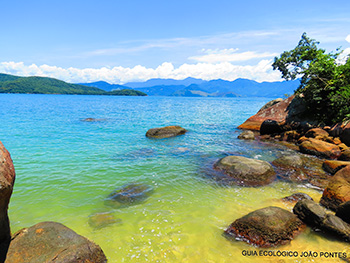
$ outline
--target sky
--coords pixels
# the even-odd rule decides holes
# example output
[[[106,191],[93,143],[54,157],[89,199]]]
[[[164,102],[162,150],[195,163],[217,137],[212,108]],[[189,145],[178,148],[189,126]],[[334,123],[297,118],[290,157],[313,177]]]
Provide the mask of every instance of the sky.
[[[0,0],[0,72],[22,76],[47,76],[74,83],[90,82],[103,80],[110,83],[121,84],[133,81],[143,81],[154,78],[184,79],[188,77],[199,78],[206,80],[217,79],[234,80],[238,78],[245,78],[260,81],[281,81],[280,72],[272,70],[271,65],[275,56],[281,55],[282,51],[294,49],[304,31],[311,38],[320,42],[320,47],[330,52],[342,47],[345,54],[350,54],[350,0],[305,0],[301,1],[259,0],[210,0],[146,0]]]

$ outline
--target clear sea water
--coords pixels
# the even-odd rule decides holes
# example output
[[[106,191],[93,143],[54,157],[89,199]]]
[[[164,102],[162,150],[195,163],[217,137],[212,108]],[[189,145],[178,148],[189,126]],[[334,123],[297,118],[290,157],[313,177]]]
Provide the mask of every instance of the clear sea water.
[[[280,151],[255,141],[251,142],[237,140],[240,131],[236,127],[272,98],[188,98],[166,97],[133,97],[0,94],[0,139],[11,154],[17,175],[9,210],[12,232],[42,221],[58,221],[99,244],[111,262],[309,262],[325,262],[319,258],[286,258],[243,256],[243,251],[260,250],[240,241],[229,241],[222,234],[225,228],[236,219],[254,210],[272,205],[291,210],[292,206],[280,201],[281,198],[296,192],[305,192],[318,201],[322,192],[300,185],[278,181],[268,186],[255,188],[251,187],[223,186],[208,178],[213,162],[228,154],[237,154],[269,161],[279,156]],[[113,190],[131,182],[140,182],[154,187],[154,192],[144,203],[122,208],[113,208],[106,206],[104,200]],[[348,246],[343,243],[326,239],[307,230],[291,243],[277,249],[297,251],[342,251]],[[186,135],[162,140],[149,139],[144,136],[148,129],[168,125],[180,125],[190,131]],[[88,222],[90,215],[105,212],[111,213],[122,222],[99,229],[92,228]],[[84,118],[98,118],[99,122],[83,122]],[[331,262],[340,261],[333,258]]]

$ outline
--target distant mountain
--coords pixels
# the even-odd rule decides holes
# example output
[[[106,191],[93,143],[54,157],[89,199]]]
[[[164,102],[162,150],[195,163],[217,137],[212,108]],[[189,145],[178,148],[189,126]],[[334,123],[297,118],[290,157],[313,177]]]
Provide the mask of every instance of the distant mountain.
[[[78,85],[82,85],[86,86],[95,87],[106,91],[119,90],[125,89],[129,89],[132,87],[127,87],[122,85],[116,84],[109,84],[108,82],[102,81],[97,81],[99,82],[85,83],[77,83]]]
[[[194,97],[192,96],[211,97],[248,97],[252,96],[265,97],[282,97],[286,94],[293,94],[300,84],[300,80],[276,82],[264,82],[260,83],[252,80],[244,79],[237,79],[233,81],[228,81],[219,79],[217,80],[206,81],[192,78],[181,81],[167,79],[163,80],[159,79],[155,79],[144,82],[141,82],[137,84],[133,83],[132,84],[135,89],[146,93],[151,96],[187,96]],[[169,83],[189,83],[194,82],[187,86],[183,84],[179,85],[174,85]],[[160,83],[161,85],[149,86],[155,83]],[[128,86],[129,82],[123,85]]]
[[[123,85],[132,88],[143,88],[157,86],[184,86],[186,87],[192,84],[201,84],[206,81],[200,79],[190,78],[190,77],[183,80],[167,79],[161,79],[157,78],[148,80],[144,82],[132,82],[126,83]]]
[[[98,88],[75,84],[70,84],[63,81],[51,78],[43,77],[22,77],[5,74],[0,74],[0,93],[17,93],[40,94],[65,94],[88,95],[120,95],[145,96],[146,94],[139,91],[128,89],[119,90],[117,91],[107,92]]]

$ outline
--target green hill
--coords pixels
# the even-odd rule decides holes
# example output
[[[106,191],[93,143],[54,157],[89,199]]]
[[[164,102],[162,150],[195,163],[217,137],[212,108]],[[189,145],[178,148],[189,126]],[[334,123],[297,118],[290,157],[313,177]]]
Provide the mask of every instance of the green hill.
[[[90,87],[82,85],[74,84],[67,83],[63,81],[51,78],[43,77],[20,77],[7,74],[0,74],[0,93],[15,93],[38,94],[54,94],[89,95],[106,95],[129,96],[146,96],[146,94],[142,92],[129,89],[118,90],[111,92],[107,92],[98,88],[94,87]]]

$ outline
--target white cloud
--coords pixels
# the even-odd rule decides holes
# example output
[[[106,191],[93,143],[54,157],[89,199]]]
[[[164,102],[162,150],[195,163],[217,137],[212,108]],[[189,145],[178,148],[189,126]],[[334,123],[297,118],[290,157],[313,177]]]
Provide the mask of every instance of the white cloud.
[[[189,57],[191,58],[188,59],[194,60],[200,62],[215,63],[226,62],[230,62],[245,61],[253,59],[262,58],[273,57],[279,55],[276,53],[268,53],[270,52],[259,53],[251,51],[237,53],[238,49],[235,49],[231,48],[229,49],[225,49],[217,50],[219,49],[214,50],[210,49],[202,50],[202,52],[206,53],[206,55]]]
[[[184,64],[175,69],[173,63],[165,62],[155,68],[149,68],[139,65],[132,68],[118,66],[111,68],[104,67],[100,68],[87,68],[83,69],[75,68],[64,68],[46,65],[26,65],[22,62],[0,62],[0,72],[22,76],[39,76],[52,77],[73,83],[98,81],[103,80],[112,83],[124,83],[132,81],[145,81],[154,78],[163,78],[184,79],[188,77],[200,78],[205,80],[220,79],[228,80],[232,81],[238,78],[245,78],[260,81],[272,81],[281,80],[279,72],[273,71],[271,66],[272,60],[262,60],[255,65],[244,65],[246,66],[237,65],[227,62],[228,61],[214,64],[208,63]]]
[[[345,40],[350,43],[350,33],[346,38]]]

